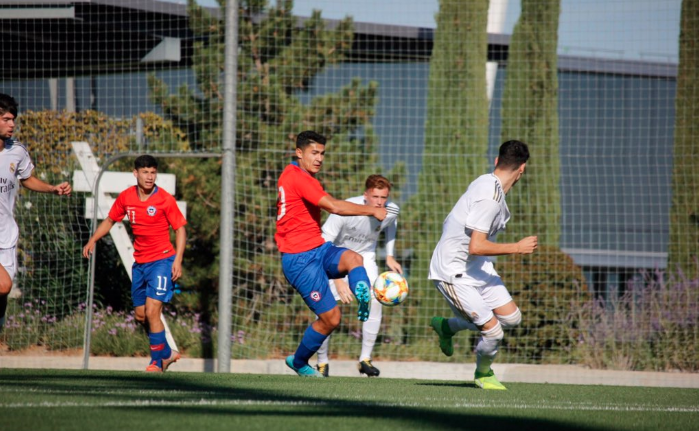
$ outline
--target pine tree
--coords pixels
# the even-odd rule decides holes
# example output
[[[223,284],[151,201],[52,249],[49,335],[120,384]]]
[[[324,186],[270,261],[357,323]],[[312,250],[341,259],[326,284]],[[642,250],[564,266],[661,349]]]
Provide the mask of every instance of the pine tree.
[[[540,243],[559,247],[561,207],[559,186],[560,178],[557,59],[558,27],[560,11],[560,0],[522,0],[522,10],[509,46],[502,112],[502,142],[514,139],[528,143],[531,155],[523,180],[518,183],[514,192],[508,195],[507,201],[513,216],[502,238],[502,242],[515,242],[526,236],[538,234]]]
[[[298,19],[292,15],[292,1],[279,1],[271,8],[262,0],[244,0],[239,2],[239,30],[236,147],[236,199],[233,297],[234,301],[234,317],[248,322],[259,318],[262,304],[285,302],[294,297],[283,275],[274,239],[276,214],[276,180],[293,155],[295,135],[304,130],[314,130],[329,137],[327,158],[319,178],[331,194],[340,199],[361,192],[365,176],[376,171],[375,139],[371,125],[376,102],[377,83],[365,84],[356,78],[335,93],[325,93],[304,103],[299,96],[309,89],[315,77],[327,67],[343,61],[353,42],[353,21],[348,18],[340,21],[334,29],[327,29],[318,10],[300,26]],[[192,148],[199,150],[219,150],[222,132],[224,40],[224,22],[190,0],[188,6],[191,29],[200,40],[194,44],[192,68],[196,78],[196,89],[184,85],[173,95],[163,81],[151,76],[149,80],[153,99],[176,124],[188,131]],[[179,191],[188,203],[190,231],[185,265],[189,275],[183,282],[204,291],[218,283],[218,235],[220,204],[220,168],[218,160],[178,162]],[[220,0],[221,11],[226,7]]]
[[[488,103],[486,91],[485,65],[487,60],[487,0],[442,0],[437,18],[437,26],[430,64],[425,141],[421,171],[418,178],[418,190],[406,206],[407,229],[413,233],[412,240],[405,248],[412,248],[415,254],[411,278],[422,285],[426,279],[432,252],[440,237],[442,224],[448,213],[471,181],[487,171],[488,123]],[[437,299],[436,290],[430,286],[426,289],[413,289],[413,296],[425,295],[433,300]]]
[[[694,278],[699,276],[698,252],[699,248],[699,172],[697,168],[699,161],[699,146],[696,142],[699,131],[699,0],[683,0],[681,11],[679,61],[676,96],[673,175],[672,180],[672,206],[670,214],[670,231],[668,268],[672,270],[679,268],[687,277]]]

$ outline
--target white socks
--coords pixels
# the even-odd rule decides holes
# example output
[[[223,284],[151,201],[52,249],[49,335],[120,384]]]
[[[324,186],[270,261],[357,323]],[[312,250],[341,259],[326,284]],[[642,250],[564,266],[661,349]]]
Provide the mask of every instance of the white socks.
[[[479,331],[478,327],[473,323],[465,319],[458,317],[448,318],[448,323],[451,330],[455,333],[465,330]]]
[[[363,323],[362,328],[362,349],[359,357],[359,361],[366,360],[370,360],[376,341],[381,324],[382,314],[382,305],[373,297],[368,320]],[[317,353],[317,364],[325,364],[329,363],[329,343],[331,336],[328,336],[322,344]]]
[[[481,374],[487,373],[489,370],[496,356],[500,342],[505,337],[500,324],[499,321],[495,327],[485,331],[481,331],[481,335],[476,346],[476,354],[477,358],[476,363],[476,371]]]
[[[364,360],[370,360],[373,349],[377,338],[381,323],[383,306],[376,299],[372,297],[372,302],[369,317],[363,324],[362,329],[362,347],[359,359],[360,362]]]

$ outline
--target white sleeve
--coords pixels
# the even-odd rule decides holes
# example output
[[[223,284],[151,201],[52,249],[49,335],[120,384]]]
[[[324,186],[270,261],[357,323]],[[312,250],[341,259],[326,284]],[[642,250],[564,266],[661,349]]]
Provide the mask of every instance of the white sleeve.
[[[322,235],[325,241],[335,242],[335,241],[339,236],[342,229],[343,223],[343,217],[331,213],[322,227]]]
[[[496,201],[487,199],[476,202],[470,209],[466,221],[466,227],[470,229],[488,234],[490,233],[492,225],[500,210],[500,206]]]
[[[395,243],[397,230],[397,217],[393,222],[386,226],[385,231],[385,238],[386,242],[385,247],[387,257],[388,256],[394,256]]]
[[[34,166],[28,153],[28,152],[24,151],[24,154],[19,163],[17,167],[17,176],[22,180],[26,180],[31,176],[34,169]]]

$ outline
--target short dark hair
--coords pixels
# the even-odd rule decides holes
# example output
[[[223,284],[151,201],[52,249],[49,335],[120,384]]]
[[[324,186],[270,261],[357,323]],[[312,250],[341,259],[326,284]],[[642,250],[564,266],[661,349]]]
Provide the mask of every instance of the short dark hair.
[[[527,144],[516,140],[511,140],[502,144],[499,149],[498,162],[495,168],[514,170],[518,168],[523,164],[527,162],[530,156]]]
[[[377,174],[372,175],[368,176],[365,182],[365,190],[378,189],[380,190],[387,189],[390,191],[392,186],[391,182],[386,178],[381,175]]]
[[[303,149],[312,143],[316,143],[320,144],[325,145],[327,141],[326,137],[315,132],[310,130],[308,131],[303,131],[297,135],[296,144],[296,148]]]
[[[134,169],[139,170],[137,169],[144,168],[154,168],[157,170],[158,166],[158,162],[153,156],[149,155],[141,155],[135,159],[134,164]]]
[[[17,118],[18,112],[18,104],[16,100],[11,96],[0,92],[0,115],[8,112]]]

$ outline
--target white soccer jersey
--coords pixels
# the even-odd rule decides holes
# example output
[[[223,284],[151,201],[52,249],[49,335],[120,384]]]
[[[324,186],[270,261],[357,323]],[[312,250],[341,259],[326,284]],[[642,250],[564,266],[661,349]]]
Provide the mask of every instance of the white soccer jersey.
[[[4,149],[0,153],[0,249],[5,249],[14,247],[17,243],[19,231],[17,223],[15,222],[13,213],[17,192],[20,186],[19,181],[30,177],[34,168],[32,161],[26,148],[18,142],[11,140],[6,140]]]
[[[506,224],[510,218],[510,213],[505,201],[505,196],[500,180],[493,173],[480,176],[470,184],[466,192],[462,195],[444,221],[442,235],[433,253],[428,278],[432,280],[439,280],[451,283],[453,277],[458,277],[476,287],[484,284],[493,276],[497,276],[490,259],[486,256],[469,256],[469,247],[471,234],[474,230],[488,234],[489,241],[494,241],[497,233],[505,229]]]
[[[386,254],[393,257],[394,251],[399,207],[393,202],[386,202],[387,216],[382,222],[371,216],[342,216],[331,214],[322,227],[322,233],[324,240],[333,242],[335,246],[347,248],[363,255],[370,253],[375,253],[376,245],[381,231],[386,230]],[[364,195],[346,199],[350,202],[361,205],[365,204]]]

